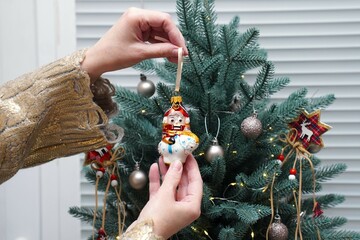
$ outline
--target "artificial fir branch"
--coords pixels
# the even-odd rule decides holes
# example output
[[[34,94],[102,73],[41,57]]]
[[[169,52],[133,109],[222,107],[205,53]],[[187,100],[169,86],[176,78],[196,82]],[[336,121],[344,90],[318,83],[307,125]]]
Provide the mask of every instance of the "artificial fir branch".
[[[316,201],[320,204],[322,209],[326,209],[332,207],[333,207],[341,203],[345,200],[344,196],[333,194],[327,194],[325,195],[316,197]],[[303,211],[305,211],[309,213],[312,213],[313,211],[314,203],[312,198],[308,198],[303,201]]]
[[[68,211],[71,215],[82,220],[83,221],[88,223],[92,223],[94,214],[94,209],[89,207],[70,207]],[[97,213],[98,216],[101,216],[102,213],[99,210]],[[99,224],[101,223],[99,220]]]
[[[137,114],[141,113],[141,110],[143,110],[150,113],[152,112],[152,105],[150,101],[150,100],[127,89],[122,87],[116,87],[116,89],[115,100],[121,103],[121,109],[125,110],[127,112]]]
[[[161,82],[159,82],[156,86],[158,97],[159,95],[159,99],[158,101],[165,105],[164,111],[166,111],[168,108],[168,106],[171,101],[171,97],[173,93],[173,90],[167,85]]]
[[[280,117],[276,118],[276,122],[272,122],[269,124],[278,127],[278,129],[276,130],[282,129],[287,123],[288,122],[297,117],[302,109],[306,106],[308,102],[305,98],[307,91],[307,89],[303,88],[291,94],[290,95],[287,99],[287,100],[279,104],[276,110],[276,115]]]
[[[327,107],[332,104],[335,100],[335,96],[332,94],[330,94],[328,95],[315,98],[311,98],[309,104],[309,105],[307,108],[308,111],[310,112],[317,109],[323,109]]]
[[[347,166],[345,164],[341,163],[337,163],[337,164],[330,165],[328,166],[324,166],[316,170],[316,178],[318,182],[324,182],[329,180],[333,178],[337,175],[346,171]]]
[[[217,187],[223,183],[224,178],[226,174],[226,165],[224,159],[221,157],[216,157],[218,158],[213,159],[211,163],[211,168],[212,174],[211,185],[215,187]]]
[[[276,93],[281,90],[285,87],[290,83],[290,79],[286,77],[282,77],[280,78],[275,78],[273,81],[269,82],[267,91],[268,91],[269,96],[274,95],[272,94]]]
[[[268,92],[268,88],[269,82],[273,77],[274,73],[274,67],[272,63],[268,62],[268,63],[264,65],[258,74],[255,82],[253,88],[253,99],[256,100],[267,99],[268,95],[269,96]]]
[[[257,47],[257,43],[259,36],[259,31],[255,28],[249,28],[251,29],[246,30],[246,32],[241,35],[241,36],[236,43],[234,52],[233,50],[232,52],[233,52],[232,58],[237,59],[243,54],[244,49],[248,48],[249,49],[253,49]],[[232,23],[231,26],[233,25]]]
[[[219,234],[220,239],[232,240],[236,240],[236,233],[235,228],[229,227],[230,226],[226,226],[222,228]]]
[[[185,36],[190,35],[188,34],[192,33],[191,28],[193,27],[190,18],[187,16],[191,14],[193,7],[192,3],[190,1],[186,0],[180,0],[176,2],[177,17],[178,17],[179,24],[182,30],[182,34]]]
[[[360,239],[359,233],[354,231],[344,230],[336,230],[338,231],[330,230],[326,230],[326,229],[321,231],[321,235],[322,239],[331,240],[356,240]]]

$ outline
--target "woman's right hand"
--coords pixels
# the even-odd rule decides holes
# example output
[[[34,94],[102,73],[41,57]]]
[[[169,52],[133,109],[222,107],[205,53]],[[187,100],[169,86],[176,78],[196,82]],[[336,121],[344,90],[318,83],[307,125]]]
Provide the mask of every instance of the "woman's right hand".
[[[177,64],[178,48],[183,48],[183,54],[187,55],[188,53],[183,36],[172,20],[170,15],[166,13],[136,8],[129,8],[120,18],[105,34],[96,44],[88,49],[86,56],[82,64],[82,69],[88,72],[92,82],[105,72],[117,70],[132,66],[143,60],[151,58],[159,58],[164,57]]]

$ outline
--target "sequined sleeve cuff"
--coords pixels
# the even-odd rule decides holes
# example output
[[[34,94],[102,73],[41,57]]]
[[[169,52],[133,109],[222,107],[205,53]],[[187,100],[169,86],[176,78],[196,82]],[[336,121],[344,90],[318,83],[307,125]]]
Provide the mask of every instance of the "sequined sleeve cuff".
[[[104,136],[98,127],[108,122],[107,117],[100,107],[93,102],[93,95],[90,89],[90,79],[87,73],[80,69],[80,65],[84,58],[86,50],[80,50],[68,56],[42,67],[35,71],[24,75],[12,81],[6,83],[0,87],[0,184],[15,174],[19,169],[44,163],[56,158],[75,154],[98,148],[107,144]]]
[[[162,237],[158,236],[153,233],[153,221],[151,220],[144,220],[146,221],[137,222],[133,223],[133,224],[125,233],[120,239],[123,240],[166,240]]]

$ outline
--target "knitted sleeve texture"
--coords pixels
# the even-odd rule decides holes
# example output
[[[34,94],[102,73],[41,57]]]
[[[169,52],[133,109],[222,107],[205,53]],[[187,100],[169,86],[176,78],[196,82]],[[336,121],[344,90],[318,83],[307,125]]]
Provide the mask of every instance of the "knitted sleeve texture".
[[[108,119],[102,109],[92,101],[93,95],[90,89],[90,79],[87,73],[81,70],[80,65],[85,56],[85,50],[75,52],[71,55],[44,66],[33,72],[21,76],[0,86],[0,184],[12,177],[20,169],[35,166],[57,158],[84,152],[105,146],[107,142],[99,127],[107,123]]]
[[[151,220],[144,220],[146,221],[135,222],[131,225],[127,231],[120,238],[120,240],[165,240],[165,239],[161,237],[154,234],[153,231],[153,221]]]

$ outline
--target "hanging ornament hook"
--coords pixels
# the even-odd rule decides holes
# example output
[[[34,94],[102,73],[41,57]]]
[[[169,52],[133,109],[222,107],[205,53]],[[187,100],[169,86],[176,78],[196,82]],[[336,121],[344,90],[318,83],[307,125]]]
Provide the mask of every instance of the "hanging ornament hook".
[[[210,162],[215,158],[224,156],[224,152],[223,148],[218,144],[217,136],[218,137],[220,129],[220,120],[219,116],[215,113],[217,120],[218,125],[215,137],[214,138],[211,145],[207,150],[205,156],[206,160],[209,162]],[[204,121],[206,134],[209,136],[210,135],[207,124],[207,115],[206,113]]]
[[[138,170],[140,169],[140,163],[142,162],[144,155],[144,148],[141,148],[142,151],[140,152],[142,152],[141,155],[140,161],[135,160],[134,155],[133,153],[132,155],[132,159],[135,164],[135,169]],[[142,141],[142,138],[140,134],[138,133],[136,134],[139,136],[139,140],[138,142],[139,144],[141,139]]]
[[[215,113],[216,117],[217,117],[217,121],[218,125],[215,137],[213,138],[217,139],[218,135],[219,135],[220,127],[221,124],[219,116]],[[207,124],[207,119],[208,113],[206,113],[204,120],[205,130],[207,135],[210,135],[209,132]]]
[[[130,174],[129,179],[129,183],[131,186],[132,187],[137,190],[141,189],[146,185],[147,181],[148,181],[147,176],[140,168],[140,163],[142,162],[144,155],[144,149],[142,148],[142,152],[140,160],[140,161],[135,160],[134,155],[133,153],[132,155],[132,159],[135,164],[133,172]],[[139,139],[142,139],[140,134],[138,132]]]

